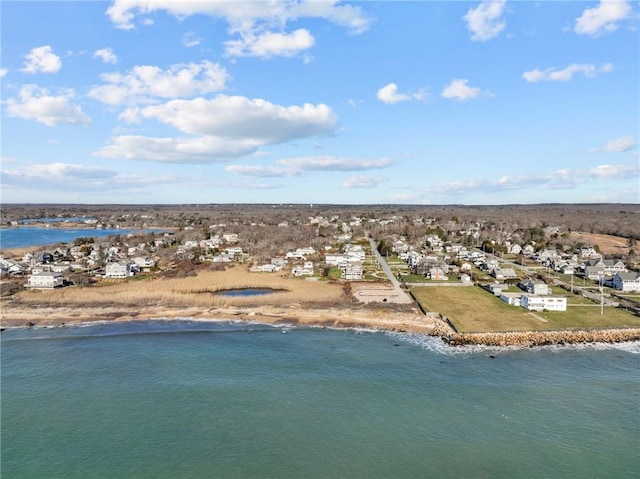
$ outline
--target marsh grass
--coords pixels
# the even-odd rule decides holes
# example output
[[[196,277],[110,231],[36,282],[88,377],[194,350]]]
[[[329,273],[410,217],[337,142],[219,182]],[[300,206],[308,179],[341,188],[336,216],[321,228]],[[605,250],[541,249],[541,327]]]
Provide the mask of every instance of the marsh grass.
[[[92,287],[71,287],[48,291],[24,291],[15,296],[21,303],[56,306],[95,306],[99,305],[112,306],[150,306],[219,308],[230,306],[257,305],[276,305],[280,306],[309,303],[340,304],[346,291],[338,283],[310,281],[296,278],[290,278],[271,273],[252,273],[240,266],[221,271],[200,271],[196,275],[182,278],[156,278],[142,281],[104,282]],[[214,294],[224,289],[268,288],[276,290],[271,294],[263,296],[239,297],[222,296]]]

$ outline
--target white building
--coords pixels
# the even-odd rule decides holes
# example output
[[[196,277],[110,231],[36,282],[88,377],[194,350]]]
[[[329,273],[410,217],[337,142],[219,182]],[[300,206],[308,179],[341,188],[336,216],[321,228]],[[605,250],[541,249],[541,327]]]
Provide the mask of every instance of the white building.
[[[106,264],[104,278],[126,278],[133,275],[130,263],[126,261],[121,261],[119,262],[110,262]]]
[[[26,287],[30,288],[41,289],[52,289],[58,287],[63,286],[63,277],[61,273],[55,272],[43,272],[30,275]]]
[[[524,308],[531,311],[540,311],[544,310],[553,311],[566,311],[567,303],[566,297],[536,296],[523,294],[520,299],[521,305]]]
[[[636,272],[628,272],[626,273],[617,273],[613,278],[612,283],[615,288],[624,292],[640,292],[640,273]]]

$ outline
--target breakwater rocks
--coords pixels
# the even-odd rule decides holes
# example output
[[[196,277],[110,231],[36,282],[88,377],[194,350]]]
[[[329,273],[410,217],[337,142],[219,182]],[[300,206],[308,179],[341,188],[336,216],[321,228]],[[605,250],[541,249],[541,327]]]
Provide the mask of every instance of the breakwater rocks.
[[[575,331],[571,330],[559,331],[515,332],[491,333],[457,333],[449,331],[441,331],[440,337],[447,343],[454,346],[473,345],[500,346],[513,346],[528,347],[573,344],[600,343],[616,343],[640,340],[640,329],[634,328],[632,329],[617,329],[582,331]]]

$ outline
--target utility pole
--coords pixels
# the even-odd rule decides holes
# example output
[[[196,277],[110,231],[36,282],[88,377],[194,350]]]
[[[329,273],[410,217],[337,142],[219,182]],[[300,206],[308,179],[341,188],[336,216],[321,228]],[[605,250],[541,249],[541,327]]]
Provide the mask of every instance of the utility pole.
[[[604,293],[603,280],[603,276],[600,276],[600,280],[601,286],[600,285],[601,295],[601,315],[603,315],[604,311]]]

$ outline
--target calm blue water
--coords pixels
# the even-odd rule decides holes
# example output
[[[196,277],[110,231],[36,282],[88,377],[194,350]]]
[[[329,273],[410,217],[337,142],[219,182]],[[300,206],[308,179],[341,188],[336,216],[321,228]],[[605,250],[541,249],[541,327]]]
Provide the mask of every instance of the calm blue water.
[[[222,478],[627,478],[640,476],[640,348],[638,344],[600,349],[460,350],[455,354],[437,339],[372,333],[295,328],[284,330],[263,326],[182,321],[96,325],[72,328],[7,330],[1,334],[2,384],[2,478],[119,478],[123,477]]]
[[[35,246],[49,245],[60,242],[69,243],[80,237],[96,237],[96,238],[119,234],[122,235],[131,233],[137,230],[113,229],[88,229],[52,228],[30,227],[20,227],[18,228],[8,228],[0,229],[0,248],[11,248]]]
[[[274,292],[274,289],[262,288],[248,288],[244,289],[226,290],[215,293],[224,296],[239,297],[252,296],[261,296],[270,294]]]

